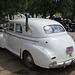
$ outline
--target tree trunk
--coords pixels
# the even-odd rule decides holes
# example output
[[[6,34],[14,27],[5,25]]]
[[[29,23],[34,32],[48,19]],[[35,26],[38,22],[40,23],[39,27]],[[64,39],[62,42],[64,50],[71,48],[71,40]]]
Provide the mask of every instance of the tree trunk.
[[[39,14],[36,14],[36,19],[38,15]]]
[[[46,12],[43,13],[43,18],[46,18]]]
[[[53,19],[53,15],[55,14],[51,13],[50,14],[50,19]]]
[[[34,14],[32,13],[31,15],[33,19],[34,15]]]
[[[12,19],[14,19],[14,15],[13,14]]]
[[[12,16],[13,15],[9,14],[9,19],[12,20]]]

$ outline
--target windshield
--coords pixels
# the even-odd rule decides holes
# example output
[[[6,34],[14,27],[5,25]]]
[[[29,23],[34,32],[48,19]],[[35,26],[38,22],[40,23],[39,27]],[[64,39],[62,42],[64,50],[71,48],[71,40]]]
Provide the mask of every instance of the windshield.
[[[48,25],[44,27],[44,29],[45,33],[49,34],[52,33],[65,32],[65,29],[60,25]]]

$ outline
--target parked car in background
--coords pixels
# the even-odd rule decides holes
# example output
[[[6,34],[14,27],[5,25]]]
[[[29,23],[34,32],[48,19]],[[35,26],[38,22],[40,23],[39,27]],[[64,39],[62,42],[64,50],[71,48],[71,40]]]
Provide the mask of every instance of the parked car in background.
[[[74,18],[72,22],[71,20],[71,24],[70,22],[69,27],[73,30],[71,31],[75,32],[75,20]]]
[[[25,19],[21,19],[13,20],[9,21],[9,23],[6,31],[2,33],[0,33],[0,42],[1,40],[0,46],[1,48],[5,48],[17,55],[22,59],[23,59],[25,64],[28,68],[33,69],[37,66],[34,65],[37,65],[44,68],[54,68],[65,67],[70,65],[75,62],[75,44],[73,40],[67,33],[64,27],[59,22],[52,20],[47,19],[33,18],[27,18]]]

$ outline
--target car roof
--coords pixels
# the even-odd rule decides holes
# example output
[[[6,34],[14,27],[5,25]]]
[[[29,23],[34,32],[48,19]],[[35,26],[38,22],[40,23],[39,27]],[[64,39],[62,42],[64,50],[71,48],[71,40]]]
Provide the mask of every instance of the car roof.
[[[53,20],[40,18],[28,18],[28,26],[31,31],[32,31],[32,35],[31,33],[32,37],[45,37],[50,36],[50,34],[46,34],[43,29],[45,27],[43,26],[50,25],[62,25],[58,22]],[[12,20],[9,22],[13,23],[20,24],[24,26],[25,26],[26,22],[26,19],[15,19],[17,20]]]
[[[61,24],[56,21],[49,19],[37,18],[28,18],[28,24],[31,25],[44,25],[42,26],[47,25],[51,25],[55,24],[56,26],[56,24],[60,25]],[[13,20],[10,20],[10,22],[14,22],[19,23],[25,25],[26,21],[26,19],[17,19]]]

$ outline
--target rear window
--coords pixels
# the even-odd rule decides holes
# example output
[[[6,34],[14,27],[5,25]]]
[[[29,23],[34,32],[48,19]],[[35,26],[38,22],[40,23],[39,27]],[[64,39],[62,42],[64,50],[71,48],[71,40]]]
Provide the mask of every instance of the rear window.
[[[46,34],[54,33],[65,32],[65,29],[60,25],[48,25],[44,27],[44,30]]]

